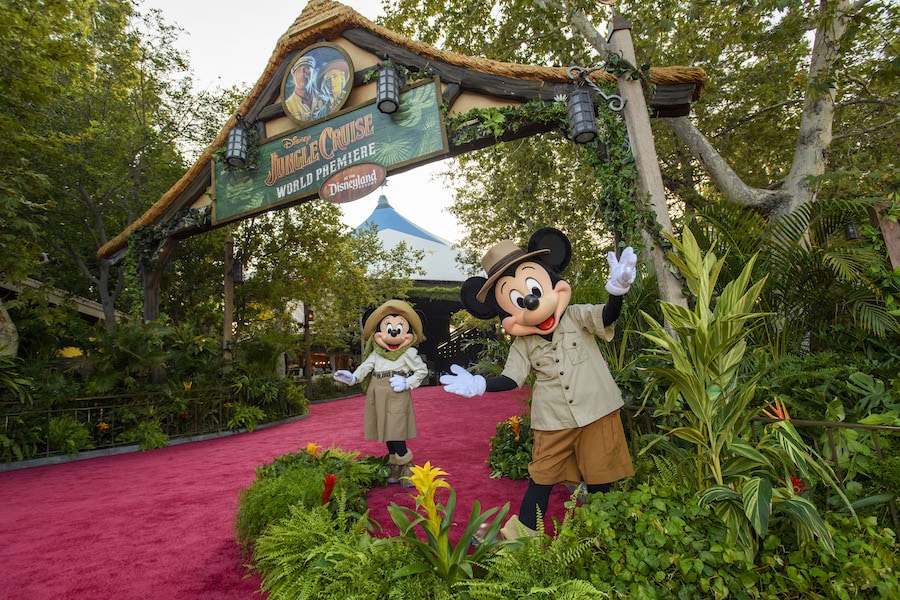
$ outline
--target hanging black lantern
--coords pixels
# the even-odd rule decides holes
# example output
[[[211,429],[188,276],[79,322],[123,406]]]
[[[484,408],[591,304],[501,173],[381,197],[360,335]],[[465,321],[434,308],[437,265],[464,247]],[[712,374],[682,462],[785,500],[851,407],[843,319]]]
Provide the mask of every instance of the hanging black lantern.
[[[234,284],[244,284],[244,276],[242,260],[239,258],[235,258],[233,263],[232,270],[232,279]]]
[[[397,70],[391,66],[382,65],[379,70],[377,84],[377,106],[379,111],[385,114],[391,114],[397,111],[399,107],[399,99],[400,79]]]
[[[568,97],[569,132],[571,137],[576,143],[583,144],[593,141],[597,136],[597,130],[594,118],[594,110],[590,92],[586,87],[577,87]]]
[[[848,241],[852,241],[856,240],[860,238],[860,233],[856,224],[853,220],[847,219],[844,223],[844,227],[845,239]]]
[[[243,120],[239,118],[238,123],[230,129],[228,134],[224,156],[224,160],[229,166],[236,167],[243,167],[247,165],[249,154],[249,133],[244,125]]]

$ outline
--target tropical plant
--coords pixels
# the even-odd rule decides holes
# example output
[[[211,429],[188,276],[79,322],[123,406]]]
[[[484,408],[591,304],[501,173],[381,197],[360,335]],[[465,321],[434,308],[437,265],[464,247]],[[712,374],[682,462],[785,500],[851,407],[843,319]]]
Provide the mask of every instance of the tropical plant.
[[[663,427],[668,433],[655,439],[675,439],[690,444],[695,472],[689,483],[728,525],[733,541],[751,556],[756,551],[759,539],[764,537],[773,513],[786,518],[796,526],[803,539],[816,538],[827,551],[834,551],[831,539],[815,505],[796,491],[790,480],[797,471],[806,482],[813,476],[831,486],[847,502],[830,469],[802,440],[783,411],[758,440],[752,438],[749,421],[759,413],[752,405],[760,374],[742,372],[751,328],[764,318],[754,310],[764,279],[752,284],[750,278],[756,257],[751,257],[738,277],[720,289],[716,286],[724,261],[711,252],[704,256],[689,229],[684,231],[682,240],[670,238],[678,254],[671,257],[693,295],[693,311],[667,302],[660,305],[668,328],[648,315],[644,315],[650,330],[641,334],[656,347],[645,352],[656,363],[646,367],[652,378],[648,389],[665,388],[664,404],[656,414],[675,418],[676,425]]]
[[[93,448],[94,444],[90,429],[86,423],[80,422],[70,415],[50,418],[47,434],[49,445],[52,449],[68,455],[74,455],[81,451]]]
[[[442,477],[448,474],[427,462],[422,466],[411,466],[412,474],[409,478],[417,491],[415,498],[415,509],[391,503],[388,512],[400,531],[400,537],[389,539],[393,543],[403,543],[415,549],[418,560],[395,569],[393,576],[399,578],[430,572],[451,586],[460,580],[474,578],[473,567],[510,542],[495,539],[509,509],[509,502],[500,508],[492,508],[480,513],[480,503],[476,500],[461,537],[455,547],[450,540],[450,529],[453,524],[456,501],[455,491]],[[482,524],[496,514],[496,517],[486,529],[482,538],[471,554],[467,550]],[[439,504],[434,496],[439,488],[449,488],[449,495],[446,506]],[[420,526],[428,541],[422,542],[415,533]]]
[[[15,356],[0,354],[0,401],[7,402],[18,402],[23,404],[31,402],[31,396],[30,389],[33,385],[33,380],[22,374],[22,360]]]
[[[132,427],[117,436],[118,441],[137,443],[141,451],[167,447],[169,440],[169,436],[164,431],[160,422],[154,418],[140,420]]]
[[[534,435],[530,425],[530,416],[526,414],[513,416],[496,424],[496,435],[489,439],[490,448],[487,463],[492,470],[491,474],[492,478],[506,477],[512,479],[528,479],[528,466],[532,459],[532,452],[534,440]]]
[[[265,419],[266,413],[262,408],[242,402],[234,402],[229,410],[227,422],[227,427],[232,430],[245,429],[249,432],[254,431],[257,426]]]

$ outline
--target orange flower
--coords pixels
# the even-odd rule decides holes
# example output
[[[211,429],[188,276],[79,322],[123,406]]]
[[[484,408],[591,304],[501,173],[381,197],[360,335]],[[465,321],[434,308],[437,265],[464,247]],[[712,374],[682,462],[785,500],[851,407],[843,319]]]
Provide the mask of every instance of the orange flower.
[[[516,439],[518,440],[520,435],[520,429],[521,417],[517,416],[512,416],[507,420],[514,434]]]
[[[790,420],[791,417],[785,405],[780,399],[776,397],[774,403],[769,406],[768,409],[763,409],[762,412],[767,416],[773,419],[780,420]],[[771,408],[771,412],[767,410]]]
[[[313,442],[309,442],[303,449],[306,453],[315,456],[319,456],[322,450],[321,446]]]
[[[102,433],[103,432],[107,431],[109,428],[109,424],[101,421],[97,423],[96,427],[97,431]]]

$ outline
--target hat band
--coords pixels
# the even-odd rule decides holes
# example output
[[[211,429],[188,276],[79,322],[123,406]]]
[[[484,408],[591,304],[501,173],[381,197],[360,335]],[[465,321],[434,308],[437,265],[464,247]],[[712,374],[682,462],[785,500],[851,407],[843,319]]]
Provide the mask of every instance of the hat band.
[[[525,251],[517,247],[517,249],[495,262],[488,274],[488,280],[496,274],[506,269],[508,265],[520,257],[525,256]]]

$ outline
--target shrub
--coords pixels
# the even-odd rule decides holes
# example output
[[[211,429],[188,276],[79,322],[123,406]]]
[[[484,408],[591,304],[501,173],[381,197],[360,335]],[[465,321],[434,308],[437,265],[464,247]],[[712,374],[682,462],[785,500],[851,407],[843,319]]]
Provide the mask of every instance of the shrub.
[[[135,426],[127,430],[118,436],[117,439],[124,442],[137,443],[141,450],[150,450],[165,447],[168,443],[169,437],[163,430],[161,425],[158,420],[153,419],[138,422]]]
[[[241,402],[235,402],[231,405],[227,423],[227,428],[235,430],[243,428],[250,432],[254,431],[258,424],[265,419],[266,415],[261,408]]]
[[[337,481],[331,497],[342,497],[349,515],[357,516],[366,513],[365,493],[372,486],[386,482],[387,468],[384,460],[372,457],[357,460],[357,453],[346,453],[334,448],[323,451],[313,443],[302,450],[277,457],[271,462],[257,468],[257,479],[249,486],[241,490],[238,501],[238,515],[235,528],[237,541],[245,553],[251,554],[256,540],[270,526],[287,517],[292,506],[302,506],[309,509],[322,505],[325,475],[335,475]]]
[[[491,478],[505,477],[512,479],[528,479],[528,465],[532,458],[532,451],[534,439],[534,434],[530,426],[530,417],[524,414],[514,416],[496,424],[496,435],[490,439],[490,449],[487,464],[492,469]]]
[[[79,422],[69,414],[61,417],[55,417],[50,420],[48,428],[48,440],[52,449],[68,455],[74,455],[81,451],[93,448],[94,444],[89,427],[84,423]]]

